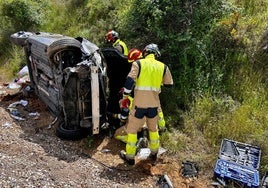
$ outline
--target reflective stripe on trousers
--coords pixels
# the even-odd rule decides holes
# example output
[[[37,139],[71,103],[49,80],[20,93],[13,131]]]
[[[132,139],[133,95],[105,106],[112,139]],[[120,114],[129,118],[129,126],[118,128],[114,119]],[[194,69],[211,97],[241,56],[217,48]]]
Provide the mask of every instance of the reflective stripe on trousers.
[[[126,127],[125,126],[121,126],[121,127],[117,129],[114,135],[114,138],[121,141],[125,143],[127,142],[127,136]]]
[[[158,150],[160,145],[159,140],[159,136],[158,132],[150,132],[149,130],[149,138],[150,142],[149,146],[152,154],[154,154],[158,153]]]
[[[134,159],[136,152],[137,135],[138,134],[128,134],[127,137],[126,152],[126,157],[129,159]]]
[[[121,141],[125,143],[127,143],[127,135],[119,135],[114,137],[116,138],[116,139]]]

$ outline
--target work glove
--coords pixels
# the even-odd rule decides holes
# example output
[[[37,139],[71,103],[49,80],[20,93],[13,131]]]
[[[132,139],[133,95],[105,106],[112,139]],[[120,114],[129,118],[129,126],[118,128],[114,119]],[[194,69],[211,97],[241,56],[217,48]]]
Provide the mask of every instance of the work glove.
[[[121,111],[121,112],[118,116],[118,117],[122,123],[125,123],[127,121],[129,114],[130,109],[132,104],[133,98],[131,96],[127,95],[123,95],[123,100],[122,98],[119,102],[119,104]]]
[[[158,128],[160,132],[165,132],[166,130],[165,121],[162,110],[161,112],[158,113],[158,118],[159,116],[158,123]]]
[[[121,109],[128,108],[130,104],[130,100],[128,98],[124,98],[120,100],[119,103]]]

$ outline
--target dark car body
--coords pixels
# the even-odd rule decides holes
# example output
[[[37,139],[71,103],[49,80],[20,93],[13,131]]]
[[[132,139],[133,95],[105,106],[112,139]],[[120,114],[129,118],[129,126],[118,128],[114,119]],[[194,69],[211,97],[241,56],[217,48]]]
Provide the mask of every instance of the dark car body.
[[[58,34],[54,34],[42,32],[36,33],[20,31],[11,35],[11,40],[15,45],[20,45],[24,48],[28,67],[31,84],[37,94],[41,99],[49,108],[54,116],[59,117],[59,123],[56,130],[56,134],[61,138],[74,140],[79,139],[89,134],[99,134],[100,128],[106,125],[107,121],[106,114],[107,92],[107,87],[106,62],[101,51],[96,45],[81,37],[74,38]]]

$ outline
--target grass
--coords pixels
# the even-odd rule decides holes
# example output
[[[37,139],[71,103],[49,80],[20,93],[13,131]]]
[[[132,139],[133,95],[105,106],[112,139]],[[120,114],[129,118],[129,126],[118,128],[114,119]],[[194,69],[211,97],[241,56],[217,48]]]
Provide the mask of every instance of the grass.
[[[191,105],[190,111],[184,113],[183,118],[183,128],[180,130],[172,130],[168,133],[161,135],[161,141],[164,147],[168,150],[170,154],[178,156],[181,159],[187,159],[195,161],[200,164],[203,168],[213,167],[218,155],[220,144],[223,138],[225,138],[253,145],[260,147],[262,151],[261,162],[261,170],[263,171],[267,170],[268,158],[268,133],[267,129],[268,123],[268,115],[267,92],[261,92],[262,90],[258,89],[259,92],[252,91],[243,102],[236,101],[230,97],[217,97],[208,95],[203,97],[197,98],[195,102]],[[261,86],[255,82],[255,89]]]
[[[0,60],[0,62],[2,62],[0,66],[0,77],[1,81],[9,81],[17,77],[17,74],[22,66],[26,65],[26,62],[24,52],[22,47],[14,46],[13,45],[9,52],[10,55],[5,57],[1,57]]]

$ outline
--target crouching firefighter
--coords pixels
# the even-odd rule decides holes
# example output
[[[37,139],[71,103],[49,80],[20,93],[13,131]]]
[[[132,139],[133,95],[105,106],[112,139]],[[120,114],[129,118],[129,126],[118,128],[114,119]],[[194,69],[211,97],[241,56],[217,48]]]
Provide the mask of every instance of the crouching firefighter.
[[[140,59],[132,63],[131,70],[128,75],[124,87],[124,91],[123,98],[121,102],[124,103],[124,100],[128,100],[128,96],[129,96],[134,86],[135,86],[133,103],[130,112],[126,126],[127,137],[126,142],[126,150],[120,152],[120,157],[124,160],[130,165],[134,165],[135,161],[137,137],[137,133],[146,122],[148,128],[149,136],[149,147],[151,151],[150,158],[156,162],[158,150],[160,145],[159,140],[158,128],[157,124],[158,120],[158,111],[160,104],[159,94],[161,89],[161,85],[168,86],[173,85],[173,81],[171,73],[167,65],[155,59],[161,55],[157,45],[155,44],[148,44],[142,52],[144,59]]]

